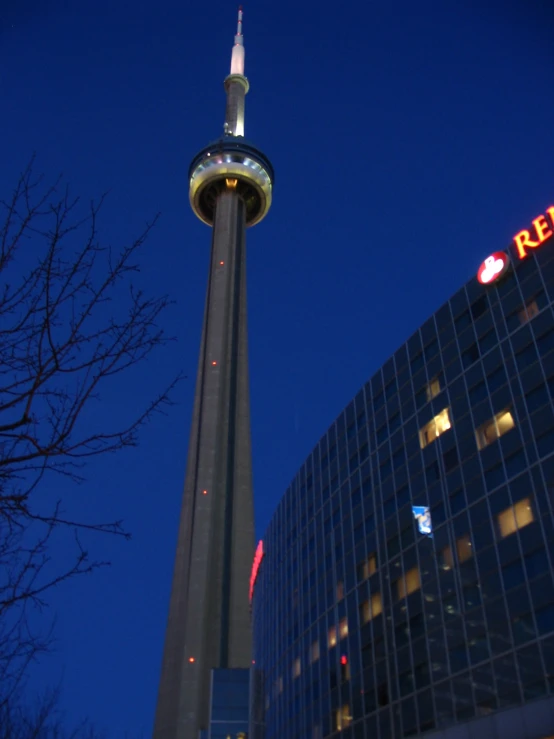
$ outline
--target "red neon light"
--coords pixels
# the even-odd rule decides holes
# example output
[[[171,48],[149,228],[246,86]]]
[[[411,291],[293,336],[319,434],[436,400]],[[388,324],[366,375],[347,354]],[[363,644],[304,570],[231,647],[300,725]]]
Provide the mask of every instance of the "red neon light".
[[[546,209],[548,220],[544,214],[540,215],[532,221],[532,229],[529,230],[525,229],[521,231],[514,236],[514,242],[520,259],[524,259],[528,255],[526,249],[533,249],[540,246],[554,235],[554,205]]]
[[[348,662],[348,660],[346,656],[344,655],[342,655],[340,659],[341,665],[346,665]]]
[[[503,252],[496,252],[487,257],[480,267],[477,274],[478,281],[482,284],[489,284],[500,278],[506,271],[509,265],[509,258],[507,254]]]
[[[262,560],[264,556],[263,541],[261,539],[257,546],[255,553],[250,577],[249,598],[251,603],[253,596],[254,588],[258,573]]]

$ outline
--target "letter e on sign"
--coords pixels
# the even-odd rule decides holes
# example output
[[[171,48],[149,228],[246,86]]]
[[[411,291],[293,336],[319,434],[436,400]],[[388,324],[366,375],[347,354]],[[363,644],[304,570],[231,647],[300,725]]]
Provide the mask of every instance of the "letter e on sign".
[[[486,258],[479,268],[477,275],[478,281],[482,284],[489,284],[497,280],[505,273],[509,266],[509,258],[507,253],[503,252],[496,252]]]

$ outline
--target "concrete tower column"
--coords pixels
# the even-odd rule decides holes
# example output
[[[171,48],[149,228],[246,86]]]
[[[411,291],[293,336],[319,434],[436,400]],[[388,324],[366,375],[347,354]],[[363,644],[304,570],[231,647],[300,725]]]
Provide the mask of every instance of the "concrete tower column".
[[[262,152],[244,139],[244,98],[249,86],[243,74],[242,14],[240,10],[230,75],[226,78],[227,104],[226,135],[204,148],[193,160],[189,171],[191,207],[199,218],[212,227],[211,258],[182,505],[153,739],[198,739],[199,730],[208,728],[211,669],[251,667],[251,631],[249,601],[249,579],[254,551],[254,527],[248,365],[246,285],[246,228],[260,222],[270,208],[273,176],[272,166]]]

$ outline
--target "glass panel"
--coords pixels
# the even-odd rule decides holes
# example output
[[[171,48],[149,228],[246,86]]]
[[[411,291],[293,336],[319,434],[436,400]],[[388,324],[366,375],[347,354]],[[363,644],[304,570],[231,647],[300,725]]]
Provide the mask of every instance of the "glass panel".
[[[440,382],[439,378],[435,378],[430,381],[426,389],[426,394],[427,402],[438,395],[440,391]]]
[[[522,528],[534,521],[534,517],[531,503],[529,498],[525,498],[514,505],[514,509],[517,526],[518,528]]]
[[[319,641],[316,641],[312,643],[311,648],[311,661],[312,663],[318,660],[320,656],[320,650]]]
[[[493,416],[494,418],[486,422],[476,429],[476,435],[477,445],[480,450],[482,449],[513,428],[515,425],[513,417],[509,410],[505,410]]]
[[[515,532],[518,528],[522,528],[534,521],[534,516],[530,499],[525,497],[509,508],[498,514],[497,518],[500,534],[502,538],[506,537]]]
[[[397,581],[397,594],[399,601],[420,588],[420,579],[418,567],[415,567],[406,572],[404,576]]]
[[[419,431],[420,444],[421,448],[425,447],[446,431],[451,428],[451,423],[449,415],[449,409],[445,408],[438,414],[427,424]]]
[[[471,558],[473,555],[472,545],[469,534],[468,534],[461,537],[457,540],[456,544],[458,559],[460,563],[464,562]]]

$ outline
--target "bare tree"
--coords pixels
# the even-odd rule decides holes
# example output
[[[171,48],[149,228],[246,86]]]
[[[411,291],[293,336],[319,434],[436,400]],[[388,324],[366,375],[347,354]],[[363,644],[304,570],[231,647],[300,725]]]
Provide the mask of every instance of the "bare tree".
[[[165,296],[152,298],[134,286],[137,253],[150,233],[157,217],[134,239],[117,251],[99,243],[98,219],[105,198],[84,207],[78,198],[72,198],[61,179],[48,186],[42,177],[34,175],[32,162],[20,177],[10,199],[0,201],[0,686],[0,706],[13,694],[30,660],[48,645],[48,634],[33,633],[28,616],[30,607],[43,607],[48,590],[60,583],[104,564],[91,558],[80,540],[84,530],[127,536],[119,521],[106,523],[74,520],[64,512],[64,503],[53,494],[52,476],[59,475],[76,482],[82,481],[83,465],[92,457],[136,445],[139,429],[166,404],[177,378],[152,399],[140,398],[137,416],[110,429],[90,411],[112,379],[135,366],[168,341],[158,322],[169,300]],[[62,567],[54,566],[50,554],[50,543],[60,530],[70,533],[75,550]]]

